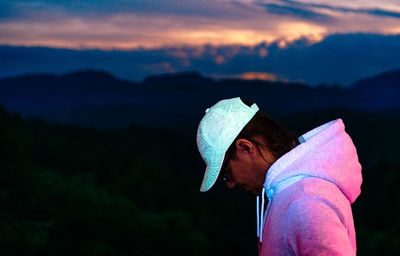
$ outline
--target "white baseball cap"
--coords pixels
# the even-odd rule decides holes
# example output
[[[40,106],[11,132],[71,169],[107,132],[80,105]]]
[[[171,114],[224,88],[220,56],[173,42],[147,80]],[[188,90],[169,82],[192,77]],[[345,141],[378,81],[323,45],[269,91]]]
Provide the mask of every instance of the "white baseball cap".
[[[259,109],[255,103],[250,107],[243,103],[240,97],[222,100],[218,102],[210,108],[206,109],[205,114],[198,127],[196,140],[199,151],[207,166],[205,172],[201,186],[200,191],[204,192],[210,189],[214,184],[217,179],[227,150],[244,127],[253,117]]]

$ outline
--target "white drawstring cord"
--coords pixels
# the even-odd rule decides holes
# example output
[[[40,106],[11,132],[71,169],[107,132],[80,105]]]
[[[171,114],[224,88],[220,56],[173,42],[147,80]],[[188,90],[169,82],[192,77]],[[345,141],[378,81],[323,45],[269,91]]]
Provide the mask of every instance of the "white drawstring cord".
[[[261,195],[262,202],[261,204],[261,208],[260,225],[259,230],[260,244],[262,241],[263,226],[264,210],[264,206],[265,200],[264,196],[265,192],[265,187],[263,187]]]
[[[259,216],[259,196],[256,196],[256,204],[257,220],[257,237],[259,237],[259,232],[260,234],[259,229],[259,219],[260,221]]]

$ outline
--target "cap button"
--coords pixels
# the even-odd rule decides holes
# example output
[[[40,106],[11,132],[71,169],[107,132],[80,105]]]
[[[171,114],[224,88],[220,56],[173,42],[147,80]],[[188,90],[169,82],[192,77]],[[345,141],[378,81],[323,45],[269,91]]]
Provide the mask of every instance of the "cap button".
[[[210,109],[208,107],[205,111],[206,114]]]

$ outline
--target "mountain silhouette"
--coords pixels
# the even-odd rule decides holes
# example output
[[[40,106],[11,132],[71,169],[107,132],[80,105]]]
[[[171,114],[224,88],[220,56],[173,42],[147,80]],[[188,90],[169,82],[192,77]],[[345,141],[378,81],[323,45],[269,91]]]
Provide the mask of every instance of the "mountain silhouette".
[[[322,86],[312,87],[300,83],[233,79],[214,80],[194,71],[170,74],[163,74],[149,77],[141,82],[124,81],[116,78],[107,72],[94,70],[83,70],[62,75],[46,74],[31,74],[22,76],[5,78],[0,81],[0,102],[10,111],[16,111],[25,117],[38,117],[51,121],[104,128],[126,127],[132,124],[159,126],[195,126],[204,114],[204,110],[222,99],[240,96],[255,101],[263,111],[274,117],[312,110],[320,110],[337,107],[369,112],[386,112],[391,115],[399,116],[400,103],[398,99],[400,95],[400,70],[387,72],[376,76],[358,81],[348,88]]]
[[[353,93],[363,100],[359,103],[362,104],[362,108],[370,110],[380,110],[384,109],[397,108],[400,106],[399,102],[400,90],[400,70],[396,70],[383,73],[373,77],[364,79],[359,81],[354,84],[353,89]]]

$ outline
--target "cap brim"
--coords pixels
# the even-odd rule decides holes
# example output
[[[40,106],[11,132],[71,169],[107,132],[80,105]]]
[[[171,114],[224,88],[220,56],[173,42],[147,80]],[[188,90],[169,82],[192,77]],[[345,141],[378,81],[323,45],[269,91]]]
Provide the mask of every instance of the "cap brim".
[[[200,189],[201,192],[205,192],[209,190],[215,183],[219,175],[222,165],[225,155],[225,153],[222,154],[218,156],[217,156],[214,163],[207,165],[203,179]]]

